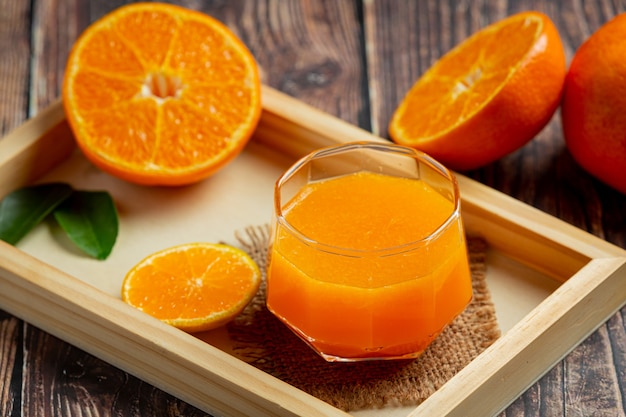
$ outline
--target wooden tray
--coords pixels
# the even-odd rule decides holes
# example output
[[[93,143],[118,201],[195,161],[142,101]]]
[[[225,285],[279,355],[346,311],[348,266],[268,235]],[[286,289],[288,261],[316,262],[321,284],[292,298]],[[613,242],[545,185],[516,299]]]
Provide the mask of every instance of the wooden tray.
[[[355,140],[384,140],[264,86],[264,112],[253,142],[240,157],[223,171],[201,184],[174,190],[136,187],[105,175],[89,165],[75,148],[60,101],[0,140],[0,197],[20,186],[38,180],[66,180],[81,188],[108,188],[120,206],[122,229],[112,256],[104,262],[87,259],[64,246],[43,224],[15,248],[0,241],[0,308],[208,412],[221,415],[340,416],[345,413],[241,361],[219,343],[219,331],[199,338],[169,327],[123,303],[116,295],[124,272],[147,252],[185,240],[222,240],[231,238],[234,229],[271,220],[271,182],[295,159],[319,147]],[[377,415],[449,416],[492,415],[499,412],[626,302],[626,251],[459,174],[464,219],[469,232],[485,237],[494,254],[492,259],[503,259],[522,271],[518,276],[538,275],[550,290],[504,328],[504,335],[416,409],[376,410]],[[188,222],[188,207],[201,208],[201,227],[173,225],[171,229],[161,229],[161,216],[167,214]],[[526,293],[508,290],[503,293],[504,301],[527,301]],[[221,203],[228,211],[212,208]],[[488,262],[488,275],[495,269]],[[177,199],[166,198],[176,193]]]

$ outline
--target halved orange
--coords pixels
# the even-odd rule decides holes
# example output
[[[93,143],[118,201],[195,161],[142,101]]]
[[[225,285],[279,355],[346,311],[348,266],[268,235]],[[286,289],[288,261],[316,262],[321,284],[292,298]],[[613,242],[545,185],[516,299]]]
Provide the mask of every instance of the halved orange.
[[[70,53],[64,78],[63,97],[65,112],[78,144],[87,158],[97,166],[111,174],[135,183],[151,185],[183,185],[201,180],[216,172],[241,151],[253,133],[261,113],[260,79],[256,62],[248,49],[226,26],[208,15],[181,7],[162,3],[134,3],[119,8],[89,26],[78,39]]]
[[[547,16],[539,12],[527,11],[508,17],[477,32],[446,54],[419,78],[400,103],[390,121],[389,132],[391,139],[397,143],[420,149],[454,170],[474,169],[494,161],[519,148],[536,136],[549,122],[560,103],[566,71],[565,54],[557,29]]]
[[[261,273],[257,265],[245,251],[229,245],[214,243],[197,242],[179,245],[156,252],[143,259],[128,272],[122,284],[121,296],[124,301],[142,311],[162,321],[187,332],[197,332],[209,330],[220,326],[232,320],[241,312],[257,293],[261,282]]]

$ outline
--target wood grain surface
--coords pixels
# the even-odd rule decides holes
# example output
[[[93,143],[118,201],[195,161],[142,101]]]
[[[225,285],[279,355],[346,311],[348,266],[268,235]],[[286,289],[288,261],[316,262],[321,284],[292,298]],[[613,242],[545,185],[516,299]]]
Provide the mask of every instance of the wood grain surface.
[[[551,17],[561,34],[569,63],[578,46],[607,20],[626,10],[624,0],[425,0],[413,1],[391,0],[178,0],[173,3],[204,11],[225,23],[250,47],[262,70],[263,82],[331,114],[385,137],[390,116],[408,88],[437,58],[481,27],[518,11],[535,8]],[[202,412],[116,368],[0,310],[0,416],[204,416]],[[117,0],[0,0],[0,135],[4,135],[59,97],[65,60],[73,42],[90,22],[126,2]],[[626,196],[596,181],[575,164],[564,145],[558,112],[549,125],[522,149],[490,165],[464,174],[626,249]],[[612,317],[507,408],[501,416],[626,416],[626,307]]]

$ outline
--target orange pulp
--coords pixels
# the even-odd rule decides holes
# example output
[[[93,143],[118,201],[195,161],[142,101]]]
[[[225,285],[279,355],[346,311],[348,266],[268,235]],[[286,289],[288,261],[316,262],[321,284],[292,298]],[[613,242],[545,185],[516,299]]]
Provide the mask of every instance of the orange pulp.
[[[423,181],[366,172],[360,172],[307,184],[282,208],[284,218],[278,217],[268,273],[268,308],[327,360],[349,360],[353,358],[393,358],[418,356],[455,316],[461,313],[471,299],[472,290],[462,223],[454,203]]]

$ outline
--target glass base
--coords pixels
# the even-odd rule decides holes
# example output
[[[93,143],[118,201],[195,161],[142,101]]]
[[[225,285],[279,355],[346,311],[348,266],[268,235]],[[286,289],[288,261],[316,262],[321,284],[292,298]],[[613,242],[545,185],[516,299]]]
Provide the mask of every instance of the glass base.
[[[413,360],[418,358],[425,351],[423,350],[416,352],[408,353],[403,355],[387,356],[381,356],[374,354],[371,356],[347,357],[342,357],[324,353],[319,351],[314,347],[310,344],[308,345],[327,362],[357,362],[370,361],[393,360]]]
[[[418,343],[406,344],[398,346],[371,348],[361,348],[350,346],[331,344],[314,339],[303,334],[298,328],[293,326],[281,317],[275,314],[275,315],[282,323],[327,362],[356,362],[369,361],[392,360],[413,360],[419,357],[431,343],[441,332],[431,335],[427,341],[423,340]]]

